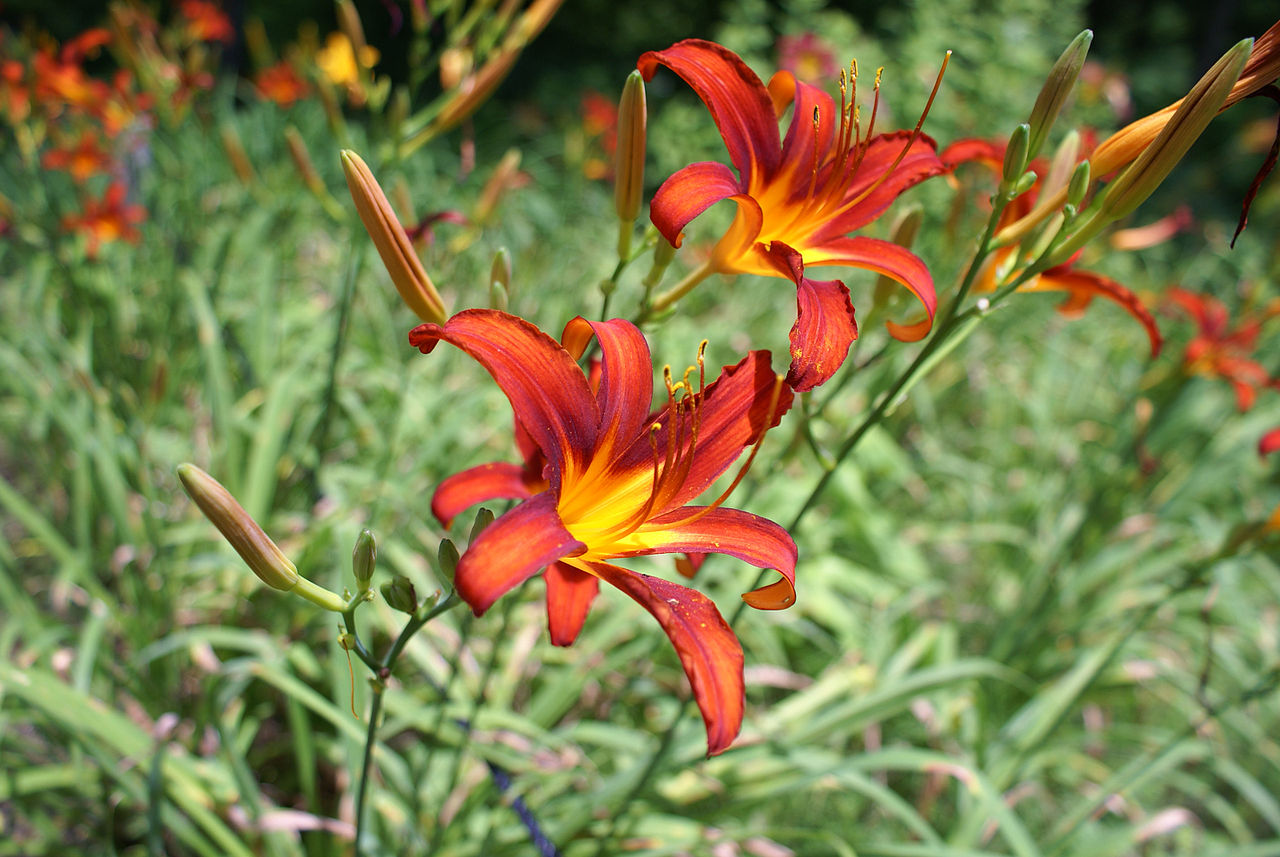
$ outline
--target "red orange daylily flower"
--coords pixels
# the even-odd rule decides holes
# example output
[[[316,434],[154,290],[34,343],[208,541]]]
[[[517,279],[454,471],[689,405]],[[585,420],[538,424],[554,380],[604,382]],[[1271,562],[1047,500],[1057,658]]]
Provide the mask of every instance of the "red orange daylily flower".
[[[712,384],[692,389],[692,369],[676,382],[667,374],[668,401],[652,413],[652,364],[647,345],[638,328],[626,321],[589,322],[577,317],[566,326],[563,346],[522,319],[492,310],[467,310],[442,325],[424,324],[410,332],[410,342],[426,353],[445,340],[471,355],[492,375],[510,401],[523,434],[525,464],[490,463],[449,477],[434,493],[432,512],[446,524],[470,504],[497,497],[523,500],[482,532],[460,559],[454,580],[459,594],[479,616],[503,594],[545,568],[549,630],[554,644],[567,646],[578,636],[601,579],[625,592],[655,617],[676,648],[705,722],[710,755],[726,750],[740,729],[744,708],[741,647],[710,599],[686,587],[613,565],[614,558],[690,551],[724,553],[781,573],[779,580],[742,596],[753,607],[776,610],[793,604],[796,546],[787,532],[772,521],[720,505],[724,497],[706,506],[687,506],[773,425],[791,404],[791,393],[772,371],[768,351],[752,352]],[[602,358],[597,393],[576,362],[593,335],[599,340]]]
[[[309,86],[299,75],[291,62],[287,60],[282,60],[262,70],[255,76],[255,84],[260,96],[285,108],[290,107],[309,93]]]
[[[89,198],[85,202],[83,212],[79,215],[64,217],[63,228],[69,231],[74,230],[83,231],[87,238],[87,253],[90,258],[95,257],[101,243],[122,240],[137,244],[141,239],[141,234],[135,225],[145,220],[146,212],[142,206],[126,202],[126,187],[118,182],[112,182],[101,200]]]
[[[1229,326],[1229,315],[1225,306],[1216,298],[1172,287],[1167,293],[1169,300],[1189,315],[1197,325],[1198,333],[1187,346],[1184,356],[1184,368],[1188,373],[1222,378],[1231,383],[1236,395],[1237,409],[1242,412],[1249,410],[1255,403],[1258,391],[1267,387],[1280,388],[1280,379],[1272,379],[1266,368],[1252,358],[1263,321],[1280,314],[1280,299],[1276,300],[1259,316],[1246,318],[1233,326]]]
[[[235,38],[235,30],[230,20],[217,4],[203,0],[181,0],[179,7],[180,14],[185,20],[185,33],[188,39],[199,42],[219,42],[232,43]]]
[[[1018,288],[1018,292],[1037,292],[1054,291],[1067,292],[1067,297],[1058,307],[1059,312],[1072,317],[1082,314],[1095,297],[1101,297],[1120,305],[1143,326],[1149,338],[1152,357],[1158,356],[1163,340],[1155,320],[1136,294],[1118,282],[1095,272],[1075,268],[1079,253],[1066,262],[1046,270]],[[964,138],[947,147],[940,157],[950,170],[965,162],[976,162],[991,169],[997,177],[1001,174],[1006,142]],[[1016,264],[1021,247],[1015,244],[996,249],[987,260],[979,274],[977,290],[990,291],[997,287],[999,280],[1011,274],[1010,267]],[[1039,178],[1036,185],[1010,202],[1001,215],[1001,226],[1017,221],[1033,209],[1040,192]],[[1038,176],[1043,177],[1048,173],[1048,166],[1039,160],[1031,166]]]
[[[662,64],[684,79],[705,103],[718,127],[736,172],[721,163],[703,162],[684,167],[665,181],[651,203],[651,218],[666,240],[679,247],[684,227],[714,203],[728,199],[737,203],[736,220],[716,245],[705,273],[748,273],[792,279],[797,285],[798,318],[790,333],[792,364],[787,380],[797,390],[809,390],[826,381],[839,368],[857,331],[847,288],[839,280],[817,281],[804,276],[806,267],[838,265],[870,269],[904,284],[918,298],[928,317],[917,325],[889,325],[898,339],[915,340],[927,335],[937,305],[932,278],[923,262],[903,247],[881,240],[847,234],[872,222],[906,189],[945,171],[930,138],[906,131],[871,136],[875,109],[862,135],[852,95],[837,108],[832,97],[783,70],[774,75],[767,88],[736,54],[715,43],[692,39],[641,57],[637,66],[648,80]],[[788,104],[794,109],[786,139],[779,141],[778,121]]]
[[[50,149],[42,157],[42,165],[47,169],[58,169],[68,171],[77,183],[83,183],[93,175],[107,172],[113,164],[113,159],[110,153],[104,149],[96,134],[86,128],[75,145]]]

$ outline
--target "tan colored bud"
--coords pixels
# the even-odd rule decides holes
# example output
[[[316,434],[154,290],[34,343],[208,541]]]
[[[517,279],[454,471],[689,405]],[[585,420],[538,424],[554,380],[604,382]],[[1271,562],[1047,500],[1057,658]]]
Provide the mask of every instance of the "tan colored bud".
[[[300,578],[295,566],[230,493],[217,480],[195,465],[185,463],[177,466],[176,471],[185,491],[242,558],[258,578],[272,588],[286,592],[292,590]]]
[[[186,492],[261,581],[274,589],[295,594],[326,610],[343,613],[347,606],[345,600],[335,593],[316,584],[301,576],[294,565],[230,493],[214,478],[193,464],[183,463],[175,469]]]
[[[392,280],[404,303],[423,321],[439,324],[443,324],[447,318],[443,301],[413,248],[410,239],[394,213],[385,195],[365,162],[354,151],[342,150],[341,157],[344,173],[359,216],[372,239]]]
[[[338,22],[340,28],[350,41],[352,50],[357,58],[367,55],[367,45],[358,13],[352,0],[338,0],[336,7]]]
[[[1136,159],[1151,145],[1183,103],[1182,99],[1125,126],[1102,142],[1089,158],[1094,178],[1102,178]],[[1246,63],[1218,111],[1224,110],[1280,78],[1280,22],[1277,22],[1254,42]],[[1053,194],[1042,194],[1035,207],[1029,214],[1002,230],[996,237],[1000,244],[1012,243],[1026,234],[1066,201],[1066,187]]]
[[[520,150],[514,148],[507,151],[493,171],[482,190],[473,210],[471,219],[478,226],[483,226],[491,219],[503,197],[508,191],[520,186],[527,177],[522,177],[518,170],[522,157]]]
[[[1094,33],[1087,29],[1076,36],[1054,65],[1035,103],[1029,119],[1030,136],[1026,156],[1028,160],[1033,159],[1043,146],[1056,119],[1068,95],[1075,84],[1088,52]]]
[[[254,186],[256,179],[252,165],[243,146],[241,139],[233,126],[228,123],[220,127],[220,138],[229,161],[239,181],[246,186],[250,187]]]
[[[1245,39],[1235,45],[1194,86],[1156,137],[1121,175],[1109,184],[1098,216],[1114,220],[1128,215],[1159,186],[1225,104],[1228,95],[1238,80],[1251,52],[1252,39]]]
[[[303,138],[299,132],[293,125],[286,127],[284,132],[289,153],[294,165],[307,188],[314,194],[322,194],[327,192],[322,181],[311,160]]]
[[[439,59],[439,75],[441,88],[445,91],[451,91],[459,87],[473,69],[473,60],[471,51],[464,47],[459,46],[447,48],[442,52]]]

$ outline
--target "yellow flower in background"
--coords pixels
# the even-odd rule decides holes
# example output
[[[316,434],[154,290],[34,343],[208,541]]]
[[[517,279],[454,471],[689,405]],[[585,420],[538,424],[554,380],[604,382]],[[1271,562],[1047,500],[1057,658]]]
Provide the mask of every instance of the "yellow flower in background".
[[[346,87],[355,87],[359,84],[361,68],[370,69],[378,62],[380,55],[376,48],[363,44],[357,52],[352,43],[344,33],[334,31],[327,37],[325,46],[315,54],[317,65],[325,77],[333,84]]]

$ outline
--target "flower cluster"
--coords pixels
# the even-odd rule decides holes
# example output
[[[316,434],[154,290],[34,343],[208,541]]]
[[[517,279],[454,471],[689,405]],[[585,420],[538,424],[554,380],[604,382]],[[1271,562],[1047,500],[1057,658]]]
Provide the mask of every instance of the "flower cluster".
[[[881,72],[876,72],[869,115],[861,114],[856,62],[839,74],[840,102],[806,78],[821,69],[816,40],[789,45],[795,70],[779,70],[766,85],[736,54],[712,42],[690,39],[640,57],[617,110],[596,98],[586,103],[586,131],[614,158],[596,174],[613,176],[619,232],[617,271],[601,288],[606,306],[631,255],[633,223],[642,207],[645,125],[643,84],[665,67],[686,82],[704,103],[726,146],[729,163],[693,162],[667,177],[650,200],[655,261],[633,320],[573,317],[557,339],[507,309],[511,260],[500,253],[491,275],[491,308],[450,312],[413,248],[423,228],[405,229],[364,160],[349,150],[341,157],[356,209],[403,300],[423,322],[409,332],[409,344],[430,355],[442,341],[462,351],[486,371],[511,404],[518,460],[477,465],[442,478],[431,499],[431,512],[446,531],[464,511],[483,502],[515,501],[446,563],[459,597],[481,616],[504,594],[541,575],[551,642],[566,647],[578,638],[603,581],[650,612],[673,644],[704,720],[709,754],[725,751],[739,734],[744,716],[743,651],[732,628],[709,598],[691,587],[617,565],[615,561],[661,554],[677,554],[676,568],[690,577],[709,553],[725,554],[762,570],[759,584],[741,598],[761,611],[788,608],[796,601],[797,547],[787,530],[771,520],[726,505],[771,428],[777,426],[799,396],[829,381],[845,361],[858,332],[850,290],[841,280],[814,280],[809,271],[821,267],[860,268],[903,286],[919,306],[914,319],[886,324],[892,338],[910,343],[931,336],[912,366],[843,449],[848,450],[956,328],[960,312],[975,320],[1011,292],[1066,291],[1065,311],[1078,314],[1097,296],[1119,304],[1144,326],[1154,358],[1163,343],[1154,319],[1136,294],[1106,276],[1077,267],[1083,246],[1146,199],[1224,103],[1280,75],[1276,37],[1238,44],[1204,76],[1180,106],[1136,122],[1093,149],[1072,131],[1050,161],[1037,156],[1088,51],[1088,33],[1079,36],[1055,67],[1027,123],[1007,141],[961,140],[942,150],[922,130],[942,73],[914,128],[876,131]],[[715,275],[749,274],[789,281],[797,291],[787,370],[776,372],[769,351],[752,350],[708,380],[702,341],[685,372],[661,371],[663,397],[654,403],[654,363],[641,324],[656,321],[698,284]],[[971,161],[994,171],[1000,183],[978,254],[944,310],[927,263],[906,247],[908,230],[894,230],[898,242],[856,234],[881,217],[902,194]],[[1227,377],[1245,409],[1259,388],[1277,384],[1250,356],[1261,318],[1229,330],[1224,310],[1212,300],[1172,289],[1169,297],[1197,320],[1201,333],[1187,350],[1186,370]],[[379,98],[368,72],[377,58],[364,44],[348,2],[338,3],[345,29],[316,56],[329,85],[343,87],[352,102]],[[666,292],[652,294],[694,219],[723,200],[734,203],[734,218],[703,263]],[[441,73],[457,91],[438,121],[459,122],[508,70],[515,42],[475,70],[466,56],[441,57]],[[470,218],[471,230],[450,245],[460,251],[496,213],[504,193],[524,181],[518,152],[506,154]],[[1166,239],[1188,222],[1181,216],[1114,236],[1113,246],[1133,248]],[[258,91],[285,104],[301,95],[288,67],[272,66],[258,75]],[[227,501],[208,502],[243,545],[264,543]],[[299,578],[268,551],[254,558],[278,588],[295,591]],[[559,0],[536,0],[524,14],[543,24]],[[702,499],[745,454],[736,476],[710,500]],[[392,603],[413,613],[418,600],[401,586]],[[367,571],[358,598],[332,606],[347,617],[368,591]],[[92,169],[92,155],[66,159],[67,169]],[[991,294],[961,310],[971,288]],[[1261,442],[1264,453],[1280,444],[1274,432]],[[1093,180],[1125,167],[1099,188]]]

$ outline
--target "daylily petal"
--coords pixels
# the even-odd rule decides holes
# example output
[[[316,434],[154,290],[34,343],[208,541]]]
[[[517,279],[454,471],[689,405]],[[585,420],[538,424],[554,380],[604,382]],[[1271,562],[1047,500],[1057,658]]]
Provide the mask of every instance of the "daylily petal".
[[[1060,266],[1046,271],[1035,281],[1023,287],[1019,291],[1065,290],[1075,296],[1103,297],[1121,306],[1143,326],[1150,340],[1152,359],[1156,358],[1161,350],[1163,339],[1154,318],[1134,293],[1119,283],[1097,273],[1075,270],[1067,266]],[[1067,304],[1068,311],[1077,307],[1073,304]]]
[[[924,262],[907,249],[887,241],[859,236],[834,238],[815,248],[803,252],[806,267],[829,265],[847,265],[868,269],[892,278],[906,287],[919,300],[927,315],[927,320],[921,324],[906,326],[887,321],[886,326],[894,337],[902,341],[917,341],[929,332],[936,309],[937,300],[931,274]]]
[[[650,219],[668,242],[677,248],[682,244],[684,226],[712,205],[740,192],[742,187],[730,169],[723,164],[712,162],[698,162],[682,168],[664,181],[655,194],[650,205]]]
[[[977,162],[998,173],[1002,170],[1006,147],[1004,142],[978,138],[965,138],[954,142],[940,153],[939,158],[948,169],[953,169],[961,163]]]
[[[705,562],[708,554],[700,553],[686,553],[675,557],[675,566],[678,573],[685,578],[693,578],[701,567]]]
[[[848,289],[839,280],[817,281],[803,277],[804,269],[800,255],[790,247],[775,241],[768,252],[787,269],[797,286],[797,318],[790,332],[790,350],[792,361],[787,377],[787,383],[798,392],[808,391],[826,382],[842,365],[852,343],[857,337],[857,327]]]
[[[803,278],[797,284],[797,318],[790,332],[790,351],[792,359],[786,382],[799,393],[811,390],[829,380],[846,359],[851,344],[857,337],[857,326],[847,287],[839,280],[819,281]]]
[[[583,626],[592,601],[598,592],[599,585],[597,577],[562,562],[556,562],[548,566],[544,575],[547,589],[546,602],[550,637],[553,644],[559,646],[569,646],[575,641]]]
[[[497,519],[479,535],[463,554],[457,566],[455,581],[458,593],[479,617],[497,598],[557,560],[582,552],[587,548],[565,529],[556,512],[556,496],[548,490],[521,503]]]
[[[717,44],[700,39],[686,39],[665,50],[645,53],[639,59],[637,67],[647,80],[651,80],[659,64],[664,65],[683,79],[701,98],[715,122],[745,186],[757,172],[769,177],[776,172],[781,158],[776,117],[770,97],[762,82],[736,54]]]
[[[448,529],[457,515],[474,504],[494,499],[523,499],[532,495],[525,481],[525,471],[522,466],[508,463],[496,462],[481,465],[462,471],[443,480],[436,489],[431,500],[432,513],[444,528]]]
[[[783,609],[795,603],[795,572],[797,549],[793,539],[785,529],[773,521],[741,510],[721,507],[712,509],[690,506],[652,520],[636,535],[651,545],[635,555],[670,553],[720,553],[735,557],[759,568],[773,568],[782,575],[781,580],[744,594],[743,599],[756,609]]]
[[[697,591],[672,583],[605,563],[589,563],[590,571],[606,582],[620,589],[651,613],[669,637],[682,663],[704,721],[707,733],[708,755],[715,755],[728,748],[740,730],[744,711],[743,654],[738,640],[713,603]]]
[[[881,216],[893,201],[905,191],[930,178],[948,172],[947,167],[938,157],[934,141],[922,133],[913,139],[910,131],[899,131],[876,136],[866,143],[860,164],[847,186],[843,196],[844,208],[837,215],[827,217],[811,238],[812,243],[821,243],[859,229]]]
[[[429,354],[439,340],[450,342],[478,361],[493,377],[512,404],[515,415],[550,461],[553,487],[557,487],[563,470],[582,468],[593,447],[600,414],[583,373],[569,354],[554,340],[525,320],[494,310],[475,309],[458,312],[443,326],[423,323],[409,333],[410,344]]]
[[[793,114],[782,147],[782,166],[794,172],[801,169],[805,174],[805,182],[795,189],[802,193],[807,193],[809,173],[815,164],[822,164],[829,155],[839,118],[832,98],[819,88],[797,81],[792,73],[784,70],[775,74],[768,84],[768,89],[775,104],[783,100],[794,104]]]
[[[601,344],[602,364],[597,400],[600,410],[598,437],[594,454],[606,454],[619,437],[629,442],[648,421],[652,403],[652,359],[645,337],[635,325],[620,319],[602,322],[590,322],[578,316],[566,328],[566,335],[578,338],[583,327],[593,332]],[[571,334],[570,327],[576,328]]]

